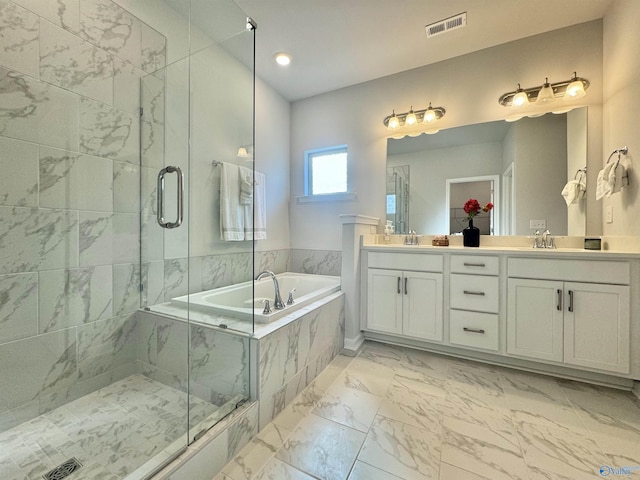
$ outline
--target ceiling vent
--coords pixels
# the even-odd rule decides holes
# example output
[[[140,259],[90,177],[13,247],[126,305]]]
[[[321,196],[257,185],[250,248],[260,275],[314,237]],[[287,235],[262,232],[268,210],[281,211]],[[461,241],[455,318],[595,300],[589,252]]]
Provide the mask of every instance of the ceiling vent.
[[[430,24],[425,27],[427,38],[430,38],[450,31],[456,29],[461,28],[466,26],[467,22],[467,12],[462,13],[437,22]]]

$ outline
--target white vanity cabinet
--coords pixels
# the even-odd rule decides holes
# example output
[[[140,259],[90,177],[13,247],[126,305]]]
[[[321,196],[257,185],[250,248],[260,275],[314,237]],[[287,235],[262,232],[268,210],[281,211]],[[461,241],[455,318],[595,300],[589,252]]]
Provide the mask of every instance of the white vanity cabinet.
[[[449,340],[451,344],[467,348],[498,351],[499,347],[499,256],[480,256],[452,255],[450,259],[449,294]]]
[[[557,362],[575,366],[625,374],[630,372],[630,264],[626,262],[508,258],[507,306],[507,354],[515,356]]]
[[[367,276],[367,317],[366,326],[369,330],[388,333],[437,342],[441,342],[443,337],[443,290],[442,257],[406,254],[387,254],[374,252],[369,254]]]
[[[533,249],[488,247],[475,250],[462,247],[396,246],[364,246],[361,267],[361,283],[360,324],[365,339],[401,345],[508,366],[613,385],[629,385],[640,377],[640,254]]]

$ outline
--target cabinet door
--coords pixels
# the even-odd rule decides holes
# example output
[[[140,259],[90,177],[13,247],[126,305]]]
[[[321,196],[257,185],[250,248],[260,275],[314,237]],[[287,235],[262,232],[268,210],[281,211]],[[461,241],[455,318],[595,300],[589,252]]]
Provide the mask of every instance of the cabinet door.
[[[507,354],[531,358],[562,362],[563,358],[563,283],[555,281],[518,279],[508,278]]]
[[[628,286],[576,283],[566,282],[565,288],[564,341],[565,363],[575,365],[620,373],[629,373],[630,327],[630,291]]]
[[[432,341],[442,341],[443,335],[443,275],[434,273],[412,272],[405,271],[402,285],[403,307],[403,335],[410,336]]]
[[[367,328],[378,331],[398,334],[402,333],[402,271],[368,268],[368,275],[367,323]]]

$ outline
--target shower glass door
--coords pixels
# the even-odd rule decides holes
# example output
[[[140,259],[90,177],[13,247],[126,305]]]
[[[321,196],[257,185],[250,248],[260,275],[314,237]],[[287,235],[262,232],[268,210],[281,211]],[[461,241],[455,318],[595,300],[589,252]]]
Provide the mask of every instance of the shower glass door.
[[[192,441],[249,398],[249,337],[253,332],[253,320],[235,318],[208,306],[204,300],[211,290],[233,284],[251,281],[253,276],[253,241],[226,242],[220,239],[220,176],[223,169],[245,167],[253,173],[254,29],[247,27],[247,16],[231,1],[171,0],[175,11],[190,14],[188,38],[175,38],[173,59],[170,40],[167,65],[141,79],[141,304],[145,311],[140,322],[143,373],[153,380],[185,393],[177,411],[184,416],[185,435],[175,444],[176,448]],[[253,209],[249,205],[242,220],[249,225],[253,224]],[[252,292],[249,288],[248,306],[253,305]],[[240,147],[248,153],[238,158]]]

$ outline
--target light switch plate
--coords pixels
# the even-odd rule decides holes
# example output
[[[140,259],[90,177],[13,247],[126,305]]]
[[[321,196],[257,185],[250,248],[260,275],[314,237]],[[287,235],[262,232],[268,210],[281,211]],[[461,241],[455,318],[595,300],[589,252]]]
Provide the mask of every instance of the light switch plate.
[[[607,206],[606,209],[606,223],[610,224],[613,223],[613,207],[611,206]]]
[[[545,229],[546,227],[546,220],[542,219],[543,220],[530,220],[530,229],[534,230],[539,229]]]

